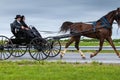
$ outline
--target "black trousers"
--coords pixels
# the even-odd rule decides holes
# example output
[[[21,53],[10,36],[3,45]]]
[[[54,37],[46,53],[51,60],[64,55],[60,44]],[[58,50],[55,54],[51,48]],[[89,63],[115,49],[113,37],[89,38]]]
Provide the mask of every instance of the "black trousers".
[[[20,29],[18,33],[19,33],[19,37],[23,37],[29,39],[33,39],[35,37],[31,29],[27,30],[23,29]]]
[[[42,39],[42,37],[35,27],[31,27],[33,28],[28,30],[22,29],[21,29],[18,31],[19,35],[17,36],[27,38],[29,39],[32,39],[36,37],[41,37]]]
[[[34,38],[35,36],[32,31],[31,29],[27,30],[23,30],[24,34],[25,33],[27,38]]]
[[[42,39],[42,36],[41,35],[35,27],[32,27],[32,30],[33,34],[37,37],[41,37]]]

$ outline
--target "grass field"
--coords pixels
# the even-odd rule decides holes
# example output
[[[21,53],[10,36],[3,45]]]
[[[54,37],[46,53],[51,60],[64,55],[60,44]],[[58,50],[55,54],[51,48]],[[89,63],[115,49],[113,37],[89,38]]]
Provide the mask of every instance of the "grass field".
[[[53,62],[39,61],[41,62],[35,61],[20,61],[16,62],[6,61],[0,61],[0,80],[119,80],[120,78],[120,64],[104,64],[96,62],[80,64],[81,63],[68,63],[59,61],[57,62]],[[86,41],[81,41],[80,47],[81,46],[97,46],[99,45],[98,41],[90,41],[84,40]],[[114,41],[115,45],[116,46],[120,46],[120,45],[119,41]],[[111,46],[106,42],[105,41],[104,46]],[[61,40],[63,47],[66,42],[67,41],[62,41]],[[86,50],[82,52],[91,52],[91,49],[90,51],[86,51]],[[71,47],[73,45],[72,43]],[[105,52],[107,51],[102,51]],[[107,52],[108,54],[108,51]]]
[[[43,62],[31,61],[25,61],[15,62],[5,61],[1,61],[0,64],[0,80],[119,80],[120,78],[120,65],[118,64],[105,64],[94,62],[93,62],[89,64],[85,63],[87,64],[72,63],[68,63],[57,61],[59,62],[49,62],[41,61]]]
[[[79,46],[99,46],[99,41],[97,39],[93,39],[89,40],[90,39],[84,39],[86,40],[81,40]],[[113,40],[114,45],[116,46],[120,46],[120,40],[118,38],[117,40]],[[64,45],[68,42],[68,38],[67,40],[62,40],[60,41],[62,45],[62,46],[66,46]],[[110,44],[106,41],[105,41],[103,46],[110,46]],[[73,46],[74,46],[74,42],[73,44],[70,45]]]
[[[84,39],[80,41],[79,46],[99,46],[99,41],[96,39]],[[113,42],[115,46],[120,46],[120,39],[114,39]],[[100,54],[101,53],[115,53],[115,51],[113,50],[101,50]],[[70,39],[65,39],[67,40],[60,40],[62,46],[66,46],[65,45],[68,41]],[[95,50],[81,50],[84,52],[90,53],[91,52],[95,52]],[[105,46],[112,46],[105,40],[104,44],[102,45]],[[74,46],[76,44],[73,43],[69,46]],[[76,50],[75,51],[76,53]],[[118,49],[118,51],[119,51],[119,50]],[[74,51],[73,50],[73,52],[74,52]]]

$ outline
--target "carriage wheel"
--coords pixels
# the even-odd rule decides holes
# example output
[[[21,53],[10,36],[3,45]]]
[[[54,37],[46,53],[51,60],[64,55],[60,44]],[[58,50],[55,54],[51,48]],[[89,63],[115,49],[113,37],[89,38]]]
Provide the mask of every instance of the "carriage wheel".
[[[27,50],[27,46],[15,44],[13,42],[13,51],[12,56],[16,57],[20,57],[24,55],[25,54]],[[9,39],[15,39],[15,36],[13,36]]]
[[[50,50],[50,46],[48,42],[44,39],[38,38],[33,39],[30,43],[29,48],[29,52],[31,57],[36,60],[42,60],[46,59],[49,55]]]
[[[27,50],[27,46],[17,45],[13,45],[13,51],[12,56],[16,57],[20,57],[24,55],[25,54]]]
[[[8,59],[11,55],[13,51],[13,47],[12,43],[10,39],[4,36],[0,36],[0,60],[4,60]]]
[[[49,40],[51,44],[51,51],[49,55],[49,57],[54,57],[58,55],[60,53],[61,49],[61,45],[59,40],[55,40],[51,39],[52,40]]]

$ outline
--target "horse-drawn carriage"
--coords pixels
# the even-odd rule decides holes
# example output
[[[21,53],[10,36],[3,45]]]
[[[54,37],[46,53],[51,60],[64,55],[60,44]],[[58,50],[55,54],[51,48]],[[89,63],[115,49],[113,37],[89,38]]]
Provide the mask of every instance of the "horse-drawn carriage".
[[[19,57],[23,56],[26,52],[29,53],[32,58],[36,60],[43,60],[49,57],[53,57],[58,55],[61,49],[61,45],[59,41],[59,39],[53,37],[43,38],[40,36],[36,37],[32,39],[28,38],[26,38],[22,36],[24,34],[17,35],[19,34],[15,35],[10,38],[1,35],[0,38],[0,58],[1,60],[5,60],[9,58],[10,58],[11,55],[15,57]],[[41,34],[36,30],[35,29],[34,33],[39,34]],[[13,29],[11,24],[11,26],[11,32]],[[18,36],[20,37],[17,37]]]
[[[70,34],[58,36],[49,37],[45,38],[43,38],[40,36],[31,39],[27,38],[25,38],[19,37],[21,38],[11,37],[10,39],[5,36],[0,36],[0,59],[5,60],[3,59],[7,59],[12,55],[16,57],[22,56],[23,55],[27,52],[31,54],[30,55],[33,59],[38,60],[42,60],[47,58],[48,57],[52,57],[56,56],[60,53],[61,47],[61,43],[60,45],[59,39],[68,37],[72,37],[71,38],[68,43],[67,43],[63,52],[62,51],[60,56],[63,57],[68,47],[71,43],[75,42],[75,47],[79,52],[81,54],[82,58],[85,58],[85,56],[79,48],[80,37],[82,36],[86,36],[91,38],[95,38],[99,40],[99,49],[94,53],[90,55],[91,58],[97,55],[102,49],[103,44],[105,40],[107,40],[113,48],[117,56],[120,58],[120,54],[119,53],[116,49],[114,45],[111,37],[112,33],[112,24],[116,21],[118,25],[119,28],[120,26],[120,8],[116,9],[118,10],[114,10],[110,12],[92,24],[88,24],[80,22],[75,23],[69,22],[64,22],[61,27],[61,31],[65,32],[70,31]],[[40,33],[36,30],[35,29],[35,33],[39,34]]]

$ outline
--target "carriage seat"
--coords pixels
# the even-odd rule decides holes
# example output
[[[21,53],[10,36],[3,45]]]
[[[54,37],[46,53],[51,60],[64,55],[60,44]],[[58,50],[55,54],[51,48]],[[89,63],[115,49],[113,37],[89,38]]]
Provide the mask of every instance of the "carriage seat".
[[[16,38],[24,38],[25,37],[23,33],[19,31],[20,30],[16,28],[12,22],[10,25],[11,31]]]

